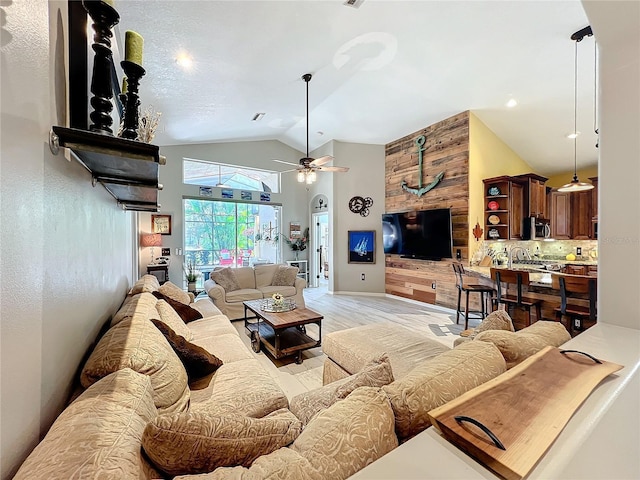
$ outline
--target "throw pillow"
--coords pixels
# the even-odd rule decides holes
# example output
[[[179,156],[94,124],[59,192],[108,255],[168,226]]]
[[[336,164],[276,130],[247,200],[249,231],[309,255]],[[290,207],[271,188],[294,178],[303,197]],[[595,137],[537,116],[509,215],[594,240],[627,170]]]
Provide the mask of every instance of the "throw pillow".
[[[203,315],[196,309],[191,307],[191,306],[175,300],[169,297],[158,291],[153,292],[153,294],[157,299],[165,300],[173,309],[180,317],[185,323],[188,323],[195,320],[203,318]]]
[[[297,276],[299,269],[295,267],[280,265],[273,277],[271,284],[273,286],[294,286]]]
[[[156,310],[158,311],[161,321],[174,331],[176,334],[181,336],[190,341],[193,339],[193,335],[185,323],[171,306],[164,300],[159,300],[156,304]]]
[[[214,280],[218,284],[227,292],[231,292],[233,291],[240,290],[241,288],[234,273],[231,268],[226,267],[221,269],[213,271],[210,275],[210,278]]]
[[[186,292],[174,284],[170,282],[166,282],[159,287],[158,291],[167,296],[177,301],[188,306],[191,300],[187,292]]]
[[[196,474],[210,472],[221,466],[249,466],[256,458],[270,453],[293,442],[301,432],[302,426],[293,414],[283,409],[262,418],[253,418],[240,415],[212,415],[200,412],[157,416],[154,421],[147,424],[142,437],[142,445],[149,459],[159,468],[170,475]]]
[[[154,324],[163,334],[182,362],[187,373],[189,381],[204,377],[216,371],[224,362],[203,348],[188,341],[183,337],[177,334],[169,327],[161,321],[150,319]]]
[[[364,386],[381,387],[395,381],[387,355],[383,354],[369,363],[359,372],[340,381],[331,383],[317,389],[297,395],[290,401],[290,409],[304,425],[308,424],[315,415],[329,407],[338,401],[345,398],[357,388]]]

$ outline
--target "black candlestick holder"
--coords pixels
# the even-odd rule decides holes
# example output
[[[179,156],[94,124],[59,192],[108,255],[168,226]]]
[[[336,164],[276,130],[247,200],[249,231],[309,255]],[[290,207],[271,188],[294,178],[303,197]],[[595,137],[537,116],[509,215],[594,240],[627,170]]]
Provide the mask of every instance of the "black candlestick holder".
[[[113,120],[111,114],[113,107],[112,100],[113,96],[112,73],[114,67],[111,46],[112,29],[119,21],[119,14],[112,6],[100,0],[82,0],[83,6],[93,21],[94,34],[92,48],[95,52],[94,57],[91,85],[93,96],[90,101],[93,110],[90,114],[91,124],[89,129],[102,134],[113,135],[111,127]]]
[[[121,65],[127,78],[127,85],[126,100],[124,103],[124,109],[123,130],[121,136],[123,138],[135,140],[138,136],[139,116],[139,110],[140,102],[138,94],[139,84],[141,78],[145,73],[144,68],[133,62],[125,60],[121,61]]]

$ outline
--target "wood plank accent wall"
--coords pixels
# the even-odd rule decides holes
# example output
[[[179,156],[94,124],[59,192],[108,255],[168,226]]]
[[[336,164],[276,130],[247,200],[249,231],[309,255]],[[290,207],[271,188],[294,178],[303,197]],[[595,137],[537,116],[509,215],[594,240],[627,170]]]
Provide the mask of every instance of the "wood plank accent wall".
[[[391,213],[440,208],[451,208],[453,228],[453,257],[460,250],[463,264],[468,258],[469,202],[469,112],[465,111],[385,145],[385,212]],[[451,260],[433,261],[406,259],[396,255],[386,255],[385,292],[424,302],[457,308],[457,293]],[[421,197],[405,192],[400,186],[403,179],[412,187],[418,186],[418,151],[415,141],[421,134],[426,137],[423,155],[423,184],[429,184],[437,174],[444,171],[444,177],[436,187]],[[474,302],[473,309],[480,306]]]

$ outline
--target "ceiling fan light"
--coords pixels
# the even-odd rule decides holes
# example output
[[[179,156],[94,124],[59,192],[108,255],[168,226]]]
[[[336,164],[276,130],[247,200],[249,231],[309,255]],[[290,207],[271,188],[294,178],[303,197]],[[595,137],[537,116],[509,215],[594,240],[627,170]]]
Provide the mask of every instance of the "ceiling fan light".
[[[307,174],[307,183],[310,184],[316,181],[317,177],[316,171],[312,170]]]
[[[302,170],[297,173],[297,181],[301,183],[305,182],[305,174]]]

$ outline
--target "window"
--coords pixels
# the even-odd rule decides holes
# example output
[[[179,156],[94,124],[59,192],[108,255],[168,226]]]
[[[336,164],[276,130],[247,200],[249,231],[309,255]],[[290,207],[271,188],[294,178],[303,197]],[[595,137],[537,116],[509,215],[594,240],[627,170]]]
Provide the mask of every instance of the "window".
[[[279,173],[274,171],[263,170],[246,167],[222,164],[197,160],[188,158],[183,158],[183,173],[184,183],[193,185],[224,187],[252,191],[279,193]]]
[[[200,288],[211,272],[216,266],[228,266],[232,267],[247,266],[263,263],[280,263],[280,243],[278,239],[281,211],[281,206],[206,200],[184,199],[185,263],[193,262],[198,270],[203,273],[198,282]]]

